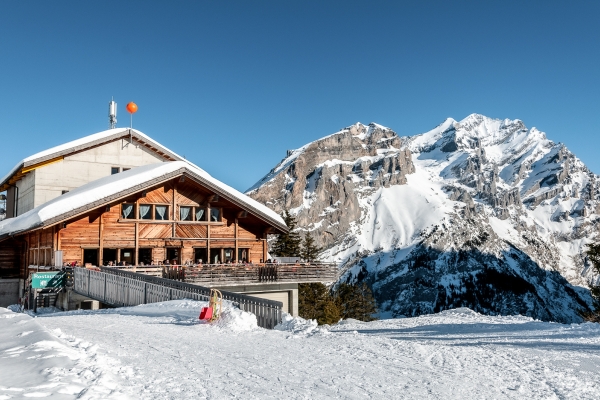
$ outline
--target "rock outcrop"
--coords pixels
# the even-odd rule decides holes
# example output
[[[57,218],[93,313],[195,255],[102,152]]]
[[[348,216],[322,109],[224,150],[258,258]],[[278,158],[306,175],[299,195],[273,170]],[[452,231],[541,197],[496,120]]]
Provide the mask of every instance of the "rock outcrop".
[[[364,125],[358,123],[336,133],[311,143],[297,150],[288,152],[287,157],[264,178],[248,191],[249,195],[280,213],[286,208],[296,215],[298,223],[303,229],[311,231],[322,246],[329,247],[347,232],[351,223],[360,219],[361,211],[358,201],[359,197],[383,187],[406,184],[406,175],[415,172],[410,150],[402,148],[402,141],[392,130],[376,124]]]

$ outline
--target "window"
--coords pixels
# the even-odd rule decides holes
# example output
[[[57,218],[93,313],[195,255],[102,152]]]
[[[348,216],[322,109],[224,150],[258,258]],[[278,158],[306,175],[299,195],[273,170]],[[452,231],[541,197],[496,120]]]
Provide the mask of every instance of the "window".
[[[220,264],[221,262],[221,250],[223,249],[217,248],[214,248],[210,249],[210,254],[209,263],[216,264]]]
[[[188,206],[180,206],[179,208],[180,214],[179,219],[182,221],[192,221],[193,214],[192,211],[192,207]]]
[[[121,265],[133,265],[135,260],[134,259],[134,255],[135,249],[120,249],[120,255]]]
[[[198,221],[206,221],[206,211],[204,208],[196,207],[195,210],[195,220]]]
[[[155,212],[154,219],[157,220],[168,220],[169,215],[168,214],[168,206],[164,205],[155,205]]]
[[[120,168],[118,167],[111,167],[111,175],[112,175],[116,174],[120,172]]]
[[[248,255],[249,249],[245,248],[238,248],[238,262],[247,262],[248,260]]]
[[[62,195],[63,195],[69,192],[69,190],[62,190],[61,196]]]
[[[170,263],[175,265],[180,264],[181,261],[179,257],[180,257],[180,253],[179,248],[168,248],[166,249],[167,253],[167,259]]]
[[[206,263],[208,262],[207,249],[205,248],[195,248],[194,251],[195,262],[198,263]]]
[[[103,251],[103,264],[106,265],[116,265],[117,263],[117,249],[104,248]]]
[[[210,211],[210,221],[215,222],[219,222],[220,220],[220,209],[216,208],[211,208]]]
[[[144,204],[140,204],[139,207],[139,219],[146,220],[151,220],[152,218],[152,205]]]
[[[84,249],[83,252],[83,261],[84,267],[86,264],[97,265],[98,265],[98,260],[99,250],[97,249]]]
[[[122,168],[122,172],[124,172],[130,170],[130,168]]]
[[[136,215],[135,210],[135,204],[131,203],[123,203],[122,206],[122,210],[121,214],[122,218],[127,219],[135,219]]]
[[[150,248],[139,248],[138,253],[138,262],[141,266],[142,262],[145,265],[152,265],[152,249]]]
[[[234,249],[230,248],[227,248],[223,250],[224,261],[227,263],[231,262],[235,262],[234,255]]]

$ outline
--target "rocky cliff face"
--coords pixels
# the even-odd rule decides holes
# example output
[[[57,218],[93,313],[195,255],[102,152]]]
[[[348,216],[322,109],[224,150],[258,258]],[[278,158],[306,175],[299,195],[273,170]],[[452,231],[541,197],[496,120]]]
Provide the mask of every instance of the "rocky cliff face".
[[[372,193],[380,188],[406,184],[406,175],[414,172],[410,149],[401,149],[402,141],[392,130],[376,124],[364,125],[358,123],[350,127],[311,143],[297,150],[289,151],[287,157],[265,177],[251,188],[248,192],[253,198],[267,205],[280,214],[285,208],[289,210],[297,217],[298,225],[311,232],[323,247],[329,247],[347,233],[351,223],[360,219],[362,212],[359,201],[367,192]]]
[[[450,118],[430,132],[410,137],[399,137],[391,130],[375,124],[357,124],[295,150],[248,192],[251,196],[278,211],[286,208],[296,215],[302,231],[312,231],[327,248],[325,258],[339,262],[344,273],[341,279],[352,281],[363,280],[371,284],[384,316],[416,315],[461,306],[492,314],[523,314],[542,319],[569,322],[580,320],[575,310],[587,308],[590,299],[585,287],[592,274],[584,256],[585,245],[596,237],[600,220],[600,186],[598,178],[562,144],[553,143],[535,128],[529,129],[519,120],[496,120],[474,114],[459,122]]]

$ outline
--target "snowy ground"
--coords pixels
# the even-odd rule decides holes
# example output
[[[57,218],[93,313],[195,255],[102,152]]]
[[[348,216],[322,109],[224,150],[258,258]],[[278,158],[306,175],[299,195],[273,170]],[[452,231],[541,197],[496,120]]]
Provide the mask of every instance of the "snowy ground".
[[[523,317],[494,317],[479,315],[467,309],[447,311],[434,315],[366,323],[347,321],[325,328],[297,319],[287,321],[279,330],[268,331],[258,328],[252,315],[228,308],[222,321],[215,326],[197,323],[200,302],[182,300],[121,309],[42,314],[35,318],[0,308],[0,399],[39,397],[96,399],[275,398],[461,398],[496,399],[501,398],[600,399],[600,324],[567,325],[539,322]]]

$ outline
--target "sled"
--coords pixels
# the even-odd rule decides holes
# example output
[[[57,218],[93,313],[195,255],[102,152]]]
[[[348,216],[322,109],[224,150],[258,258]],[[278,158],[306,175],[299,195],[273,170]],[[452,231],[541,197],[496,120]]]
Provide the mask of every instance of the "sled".
[[[202,307],[199,318],[201,320],[212,322],[218,319],[220,315],[222,308],[222,294],[219,290],[215,289],[211,289],[209,303],[208,307]]]

